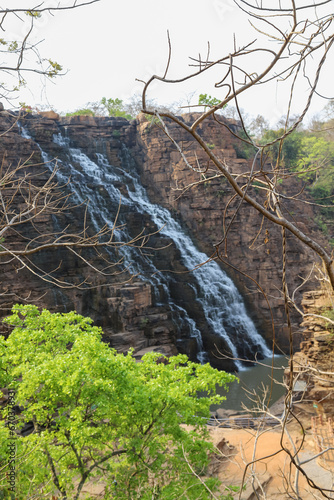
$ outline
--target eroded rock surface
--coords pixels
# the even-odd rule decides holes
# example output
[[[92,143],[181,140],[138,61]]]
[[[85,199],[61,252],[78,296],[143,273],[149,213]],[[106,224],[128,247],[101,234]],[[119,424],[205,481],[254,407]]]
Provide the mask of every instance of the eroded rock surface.
[[[324,318],[328,312],[333,311],[333,296],[324,290],[317,290],[305,293],[302,304],[306,315],[301,326],[304,328],[304,340],[301,344],[301,348],[300,352],[296,353],[293,358],[294,364],[294,370],[295,390],[299,390],[303,395],[303,399],[314,407],[318,415],[327,417],[334,416],[334,326]],[[286,375],[289,376],[289,369]]]
[[[28,115],[17,124],[17,118],[3,110],[0,114],[0,130],[3,134],[0,149],[4,167],[13,168],[20,162],[26,161],[31,173],[40,175],[41,183],[49,173],[43,165],[40,148],[47,151],[50,158],[62,158],[62,148],[52,139],[59,134],[68,138],[69,143],[94,159],[98,152],[106,155],[111,166],[121,167],[125,154],[130,156],[152,201],[168,208],[187,229],[199,248],[210,256],[223,235],[223,219],[228,226],[236,206],[227,204],[233,193],[222,177],[206,183],[199,173],[191,170],[185,165],[175,147],[161,129],[142,117],[132,123],[122,118],[82,117],[59,118],[56,114]],[[75,289],[59,289],[38,279],[12,262],[2,269],[2,290],[8,293],[0,299],[5,315],[13,302],[35,301],[51,310],[66,311],[74,308],[79,313],[91,316],[97,324],[103,326],[106,340],[115,348],[124,352],[130,345],[136,352],[159,348],[167,354],[186,352],[192,359],[196,359],[196,343],[180,325],[176,325],[167,301],[162,292],[154,293],[149,285],[139,278],[128,286],[120,286],[115,282],[106,287],[106,280],[78,261],[74,255],[70,256],[50,250],[39,256],[35,264],[43,268],[62,261],[61,272],[63,278],[91,279],[95,287],[82,291]],[[283,303],[280,293],[282,275],[281,266],[281,249],[282,241],[280,229],[271,226],[247,206],[242,206],[229,231],[227,243],[227,260],[233,267],[220,263],[226,272],[233,278],[244,298],[250,314],[261,332],[270,341],[272,337],[271,316],[265,297],[245,274],[257,281],[269,298],[276,327],[276,343],[285,350],[288,345]],[[213,121],[201,125],[201,134],[212,147],[216,155],[225,159],[233,173],[241,173],[249,168],[249,161],[240,157],[240,145]],[[153,256],[156,264],[163,271],[167,257],[176,271],[175,291],[183,302],[188,304],[192,301],[191,279],[180,262],[178,251],[165,240],[167,249]],[[307,275],[315,256],[289,236],[288,241],[288,266],[293,272],[288,274],[290,291],[301,283],[300,276]],[[171,135],[187,150],[188,160],[201,163],[206,161],[198,147],[183,131],[170,124]],[[307,233],[318,233],[313,223],[314,215],[312,207],[303,205],[294,217]],[[156,230],[144,216],[129,214],[129,226],[139,229]],[[38,219],[35,229],[42,233],[53,230],[55,222],[46,216]],[[77,225],[83,217],[78,208],[57,223]],[[231,369],[233,363],[213,357],[211,361],[221,368]],[[295,346],[299,345],[298,319],[293,318]],[[204,317],[198,306],[194,306],[198,315],[198,324],[205,330]],[[285,190],[289,194],[295,193],[300,188],[291,181]],[[218,342],[207,335],[208,349],[213,350]],[[23,127],[28,131],[33,140],[22,135]],[[202,181],[197,187],[186,189],[188,185]],[[11,233],[8,241],[15,243],[15,234]],[[95,186],[103,193],[105,186]],[[126,190],[126,186],[118,186],[121,192]],[[236,130],[239,124],[230,122]]]

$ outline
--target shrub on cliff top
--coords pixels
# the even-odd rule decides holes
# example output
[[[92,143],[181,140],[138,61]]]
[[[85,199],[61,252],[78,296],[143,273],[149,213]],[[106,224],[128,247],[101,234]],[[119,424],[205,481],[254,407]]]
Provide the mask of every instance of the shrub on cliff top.
[[[73,112],[70,112],[66,113],[66,117],[77,116],[95,116],[95,114],[93,110],[88,108],[81,108],[83,109],[79,109]]]
[[[128,119],[126,120],[131,120],[132,116],[128,113],[126,111],[122,100],[118,98],[112,99],[114,98],[109,98],[103,97],[101,100],[101,105],[105,110],[107,112],[108,116],[115,117],[122,117]]]
[[[127,355],[119,354],[101,341],[101,329],[91,325],[92,321],[73,312],[65,314],[52,314],[46,310],[40,311],[33,305],[16,305],[5,322],[15,328],[6,340],[0,340],[0,386],[8,388],[10,396],[7,405],[0,410],[0,458],[2,462],[0,484],[15,490],[15,498],[24,499],[57,493],[63,498],[77,499],[86,481],[96,477],[106,485],[105,498],[169,498],[211,498],[208,490],[190,470],[195,470],[198,476],[203,474],[211,447],[206,440],[205,424],[210,405],[226,399],[216,395],[216,384],[225,386],[236,377],[209,367],[189,362],[186,356],[180,355],[167,359],[156,353],[148,353],[137,363],[130,351]],[[25,437],[16,434],[30,423],[34,431]],[[213,478],[204,480],[211,489],[218,485]],[[13,465],[15,474],[10,484],[8,474]],[[206,391],[209,397],[197,397],[198,391]],[[12,441],[17,445],[14,449],[7,447]]]

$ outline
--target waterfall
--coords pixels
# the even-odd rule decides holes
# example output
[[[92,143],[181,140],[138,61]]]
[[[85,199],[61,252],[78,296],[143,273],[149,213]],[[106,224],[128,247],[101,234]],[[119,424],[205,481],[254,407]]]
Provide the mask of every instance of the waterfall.
[[[271,352],[267,347],[263,339],[256,329],[254,324],[247,314],[243,300],[232,280],[227,275],[212,259],[203,266],[201,264],[207,261],[208,257],[197,249],[191,239],[186,234],[178,222],[173,218],[168,210],[153,204],[149,201],[145,190],[136,177],[132,177],[135,189],[128,192],[130,198],[134,203],[138,210],[149,214],[157,226],[161,228],[161,233],[169,237],[175,244],[179,250],[184,264],[193,274],[197,282],[197,300],[202,304],[206,320],[216,334],[223,337],[234,358],[246,358],[245,353],[254,350],[255,345],[259,354],[266,357],[270,356]],[[239,370],[242,366],[240,362],[236,362]],[[227,331],[233,331],[232,336]]]
[[[106,158],[102,154],[96,153],[97,161],[93,161],[79,149],[69,147],[69,140],[59,134],[53,137],[55,143],[62,147],[68,153],[68,163],[57,159],[57,164],[60,168],[57,173],[57,180],[62,184],[66,184],[71,177],[70,187],[73,193],[72,200],[80,205],[89,199],[88,212],[96,233],[103,224],[113,227],[112,213],[121,201],[122,207],[137,208],[131,197],[124,196],[116,186],[121,183],[126,182],[129,194],[133,180],[139,188],[138,179],[133,178],[123,170],[109,165]],[[179,326],[185,325],[196,342],[197,346],[197,360],[201,363],[208,362],[208,357],[203,346],[202,336],[194,320],[190,318],[186,310],[174,302],[169,292],[169,283],[171,278],[158,270],[150,260],[144,259],[137,249],[127,246],[123,246],[118,250],[124,260],[124,266],[129,268],[133,274],[138,274],[144,281],[148,281],[155,290],[158,284],[163,288],[173,315]],[[114,236],[117,241],[131,241],[131,235],[127,231],[126,225],[120,230],[114,230]],[[48,153],[40,149],[43,161],[49,166],[51,171],[54,167],[54,163]],[[97,186],[103,186],[103,191],[107,198],[101,194]],[[22,135],[26,138],[30,137],[28,132],[24,129]],[[75,167],[80,164],[81,170]]]
[[[122,207],[150,217],[162,234],[173,241],[181,256],[182,262],[194,279],[193,291],[199,306],[203,308],[206,321],[211,331],[216,335],[222,337],[239,370],[243,368],[242,362],[237,358],[249,358],[251,353],[257,353],[260,358],[272,355],[254,324],[247,314],[243,300],[233,282],[215,261],[211,261],[201,266],[209,258],[197,249],[191,239],[167,209],[150,202],[135,170],[131,156],[124,145],[122,152],[122,168],[111,166],[103,153],[97,153],[94,161],[80,150],[69,146],[69,140],[59,134],[54,136],[54,141],[66,154],[66,160],[58,160],[59,170],[57,174],[60,184],[66,183],[70,177],[70,187],[74,194],[75,200],[80,203],[89,199],[88,209],[90,218],[96,231],[104,224],[113,225],[113,213],[121,200]],[[196,340],[198,353],[197,358],[199,362],[207,362],[207,356],[204,350],[202,336],[194,318],[172,298],[169,287],[173,279],[172,275],[158,270],[151,260],[143,257],[138,250],[129,246],[125,246],[120,249],[125,265],[130,266],[133,273],[137,273],[154,286],[159,285],[163,287],[171,309],[179,325],[186,324],[188,329]],[[115,232],[115,237],[124,241],[131,238],[126,228]],[[42,151],[43,159],[53,168],[47,153]],[[118,185],[127,185],[127,194],[121,193]],[[22,131],[28,139],[28,133]]]

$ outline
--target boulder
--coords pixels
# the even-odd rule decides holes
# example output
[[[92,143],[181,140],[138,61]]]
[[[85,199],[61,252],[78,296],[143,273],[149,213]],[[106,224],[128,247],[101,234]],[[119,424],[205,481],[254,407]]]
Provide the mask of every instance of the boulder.
[[[58,121],[60,118],[59,114],[52,110],[48,110],[50,111],[39,112],[38,114],[43,117],[48,119]]]

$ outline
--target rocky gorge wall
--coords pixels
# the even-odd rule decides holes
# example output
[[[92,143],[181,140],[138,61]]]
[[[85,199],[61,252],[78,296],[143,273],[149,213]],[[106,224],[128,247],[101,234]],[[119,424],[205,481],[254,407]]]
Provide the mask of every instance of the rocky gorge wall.
[[[304,336],[300,351],[293,356],[294,378],[294,390],[302,395],[303,399],[314,407],[319,415],[334,416],[334,325],[322,317],[333,314],[334,308],[334,296],[329,290],[323,289],[306,292],[303,297],[302,304],[305,315],[302,325]],[[286,370],[286,381],[290,375],[289,369]]]
[[[185,226],[200,249],[210,256],[223,233],[223,214],[231,195],[231,188],[220,178],[182,192],[183,188],[202,179],[198,173],[186,167],[175,147],[161,129],[143,117],[131,122],[121,118],[87,117],[80,116],[61,118],[57,114],[28,115],[17,124],[15,117],[4,111],[0,113],[0,129],[4,133],[0,147],[4,166],[14,166],[29,158],[41,180],[48,174],[43,167],[40,148],[47,150],[49,156],[61,158],[62,150],[53,140],[54,135],[61,134],[92,159],[98,152],[106,155],[111,166],[122,167],[125,153],[130,155],[152,202],[170,209],[174,216]],[[51,251],[38,258],[40,268],[53,262],[62,261],[62,276],[90,277],[95,287],[85,290],[56,288],[12,264],[2,267],[2,290],[8,292],[0,298],[4,315],[14,301],[35,301],[52,310],[66,311],[73,308],[82,314],[91,316],[97,324],[103,327],[106,341],[122,352],[132,346],[138,355],[148,350],[158,350],[170,355],[182,351],[195,358],[196,344],[185,329],[176,324],[163,291],[156,291],[138,276],[127,286],[115,282],[107,284],[101,275],[95,275],[89,267],[81,264],[73,255],[69,257]],[[281,237],[279,229],[269,226],[257,213],[246,206],[242,206],[230,230],[227,245],[228,260],[233,266],[256,280],[270,299],[272,310],[268,309],[266,300],[252,281],[228,266],[224,266],[225,270],[234,280],[245,299],[249,312],[262,334],[270,341],[272,337],[271,313],[275,322],[277,345],[284,350],[288,347],[283,303],[279,292],[281,285]],[[248,160],[238,157],[238,146],[228,133],[209,120],[200,131],[217,154],[226,159],[233,174],[249,168]],[[174,292],[184,306],[194,300],[191,287],[191,278],[182,265],[177,249],[165,241],[168,248],[154,253],[155,266],[164,271],[167,261],[172,263],[175,276]],[[296,288],[301,281],[298,275],[307,275],[315,257],[297,242],[289,238],[288,247],[288,261],[290,269],[300,269],[301,273],[289,273],[290,289]],[[187,150],[188,159],[204,162],[203,155],[195,143],[170,124],[171,135]],[[313,224],[314,214],[311,206],[304,207],[294,215],[305,232],[317,231]],[[148,233],[157,230],[144,215],[130,214],[127,224],[135,230],[145,229]],[[216,345],[224,351],[224,345],[206,333],[206,349],[212,353]],[[42,232],[55,226],[53,220],[46,218],[38,221],[38,230]],[[231,362],[212,356],[211,363],[218,367],[228,369],[232,367]],[[61,223],[77,223],[82,218],[77,208]],[[296,347],[300,341],[298,319],[294,316],[294,335]],[[205,330],[203,314],[198,310],[197,323]],[[32,140],[22,136],[22,125],[28,130]],[[287,189],[293,192],[297,187],[289,185]],[[228,211],[226,219],[227,224],[232,214]],[[105,186],[95,186],[103,193]],[[163,239],[155,246],[162,247]],[[118,186],[122,192],[126,186]],[[15,234],[9,237],[15,242]]]
[[[153,127],[143,117],[138,126],[138,140],[143,152],[142,169],[142,181],[152,198],[157,202],[173,209],[189,228],[199,245],[208,255],[212,255],[218,242],[222,240],[224,233],[223,221],[225,216],[225,228],[229,225],[238,200],[231,203],[232,189],[223,177],[206,183],[199,173],[189,169],[164,133],[157,127]],[[268,339],[272,338],[271,314],[274,319],[277,344],[285,350],[288,346],[288,337],[283,299],[280,291],[282,284],[282,238],[281,229],[265,220],[253,209],[244,203],[238,212],[236,219],[229,230],[224,259],[234,267],[224,266],[225,271],[230,274],[241,290],[254,320]],[[201,124],[199,132],[217,156],[225,161],[231,173],[240,174],[250,171],[251,160],[242,158],[242,147],[225,128],[218,125],[212,118]],[[290,293],[298,287],[316,260],[314,254],[288,233],[287,252],[288,269],[287,274]],[[187,158],[192,165],[207,165],[207,160],[193,138],[189,137],[174,124],[170,122],[169,127],[170,135],[178,140],[187,154]],[[311,205],[293,205],[293,218],[300,229],[309,235],[313,234],[326,245],[322,235],[314,223],[315,213]],[[299,327],[300,316],[291,308],[293,327],[294,344],[297,349],[302,338]],[[301,184],[291,177],[284,188],[284,195],[292,196],[301,189]],[[299,303],[304,291],[318,286],[311,279],[295,297]],[[264,293],[249,279],[245,275],[251,276],[261,287]],[[192,115],[185,115],[185,121],[193,122]],[[229,121],[228,126],[237,129],[237,124]],[[198,182],[202,183],[190,189],[184,189]],[[286,200],[286,211],[289,212],[289,200]],[[256,187],[251,194],[257,196]],[[267,298],[270,302],[271,312],[268,307]]]

